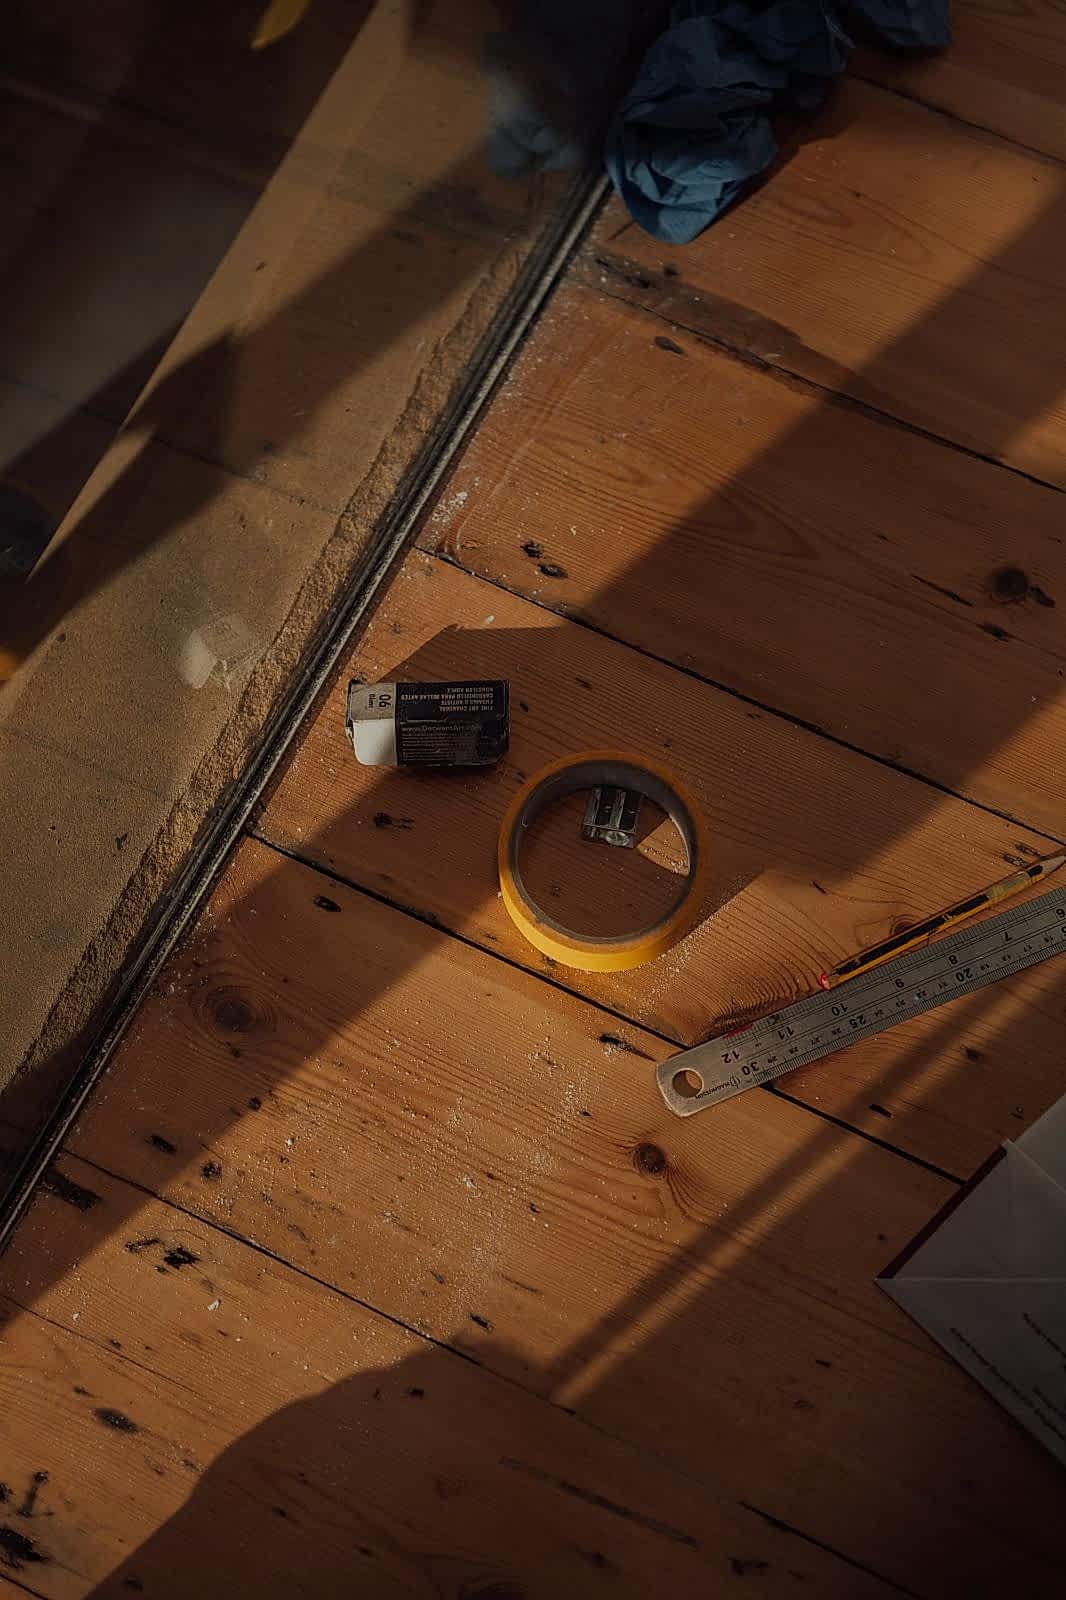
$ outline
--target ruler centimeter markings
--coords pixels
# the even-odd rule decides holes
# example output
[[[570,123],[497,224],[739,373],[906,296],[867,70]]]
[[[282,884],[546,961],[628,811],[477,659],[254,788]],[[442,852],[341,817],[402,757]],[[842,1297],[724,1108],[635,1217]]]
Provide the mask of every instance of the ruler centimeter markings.
[[[744,1028],[673,1055],[656,1068],[657,1084],[668,1107],[678,1115],[689,1116],[883,1031],[901,1022],[1039,963],[1066,949],[1066,888],[1039,897],[886,962],[831,989],[817,992]]]

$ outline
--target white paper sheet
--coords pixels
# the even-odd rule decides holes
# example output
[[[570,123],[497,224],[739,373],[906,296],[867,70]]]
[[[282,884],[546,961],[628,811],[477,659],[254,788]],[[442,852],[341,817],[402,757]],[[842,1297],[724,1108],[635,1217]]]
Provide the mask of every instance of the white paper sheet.
[[[883,1288],[970,1373],[1061,1460],[1066,1464],[1066,1098],[1062,1099],[1018,1141],[1004,1145],[1000,1158],[979,1177],[920,1244],[879,1281]]]

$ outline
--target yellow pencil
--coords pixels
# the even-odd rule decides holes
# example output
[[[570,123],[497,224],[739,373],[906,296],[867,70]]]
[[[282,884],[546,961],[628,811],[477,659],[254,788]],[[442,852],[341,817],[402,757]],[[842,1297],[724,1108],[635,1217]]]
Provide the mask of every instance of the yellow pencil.
[[[890,938],[867,948],[820,976],[819,983],[823,989],[830,989],[926,941],[935,935],[966,920],[1016,894],[1057,870],[1066,862],[1066,851],[1041,859],[1001,880],[982,891],[952,906]]]

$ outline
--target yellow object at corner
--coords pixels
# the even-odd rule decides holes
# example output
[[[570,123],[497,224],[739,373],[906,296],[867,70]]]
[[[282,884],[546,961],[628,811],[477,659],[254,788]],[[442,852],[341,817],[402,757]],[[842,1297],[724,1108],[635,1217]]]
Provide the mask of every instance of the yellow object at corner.
[[[260,19],[250,41],[252,49],[262,49],[279,40],[296,27],[308,9],[311,0],[271,0]]]

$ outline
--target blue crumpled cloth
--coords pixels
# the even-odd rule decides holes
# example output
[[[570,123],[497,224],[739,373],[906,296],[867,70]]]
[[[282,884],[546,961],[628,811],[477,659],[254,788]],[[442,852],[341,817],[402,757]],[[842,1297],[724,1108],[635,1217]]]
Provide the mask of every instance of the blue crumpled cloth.
[[[951,42],[947,0],[780,0],[760,5],[747,0],[682,0],[670,9],[668,25],[647,50],[629,91],[616,110],[607,135],[605,159],[612,181],[636,221],[651,235],[672,243],[687,243],[725,211],[773,161],[778,151],[771,120],[777,112],[815,112],[846,64],[852,45],[845,26],[851,21],[866,37],[899,51],[929,51]]]
[[[771,120],[779,113],[816,112],[851,54],[851,31],[888,49],[911,53],[943,49],[950,41],[949,0],[677,0],[665,10],[650,0],[524,0],[525,53],[515,70],[504,54],[489,67],[494,96],[489,145],[490,162],[506,174],[575,164],[584,153],[580,117],[567,128],[544,111],[544,83],[585,114],[585,129],[598,124],[604,102],[614,105],[603,152],[611,179],[636,221],[656,238],[687,243],[729,207],[773,161],[778,150]],[[621,99],[627,54],[651,36]]]

